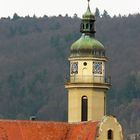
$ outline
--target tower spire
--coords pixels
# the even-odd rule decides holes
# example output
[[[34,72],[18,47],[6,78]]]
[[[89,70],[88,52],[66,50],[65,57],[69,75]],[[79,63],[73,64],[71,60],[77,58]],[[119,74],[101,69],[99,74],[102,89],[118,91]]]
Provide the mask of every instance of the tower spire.
[[[88,0],[88,8],[87,11],[88,9],[91,13],[90,7],[90,3],[89,5],[90,0]]]
[[[94,25],[95,19],[94,13],[93,15],[90,9],[90,3],[89,5],[90,0],[86,0],[88,1],[88,6],[86,12],[84,13],[82,18],[81,29],[80,28],[81,33],[85,33],[87,35],[95,37],[95,31],[96,33]]]
[[[88,8],[90,11],[90,0],[86,0],[88,1]]]

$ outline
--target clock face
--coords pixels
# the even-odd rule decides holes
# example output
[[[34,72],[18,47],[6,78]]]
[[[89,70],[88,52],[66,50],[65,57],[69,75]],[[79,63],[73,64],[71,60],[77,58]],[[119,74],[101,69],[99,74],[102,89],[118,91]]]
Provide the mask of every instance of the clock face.
[[[75,62],[71,63],[71,74],[77,74],[78,72],[78,62]]]
[[[102,62],[93,62],[93,73],[96,74],[102,74]]]

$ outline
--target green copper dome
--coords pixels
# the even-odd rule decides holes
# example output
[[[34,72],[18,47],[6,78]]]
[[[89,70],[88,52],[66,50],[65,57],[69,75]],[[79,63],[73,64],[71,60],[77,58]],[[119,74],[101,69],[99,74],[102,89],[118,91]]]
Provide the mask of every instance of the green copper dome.
[[[93,13],[92,15],[89,4],[89,0],[88,1],[88,6],[86,11],[82,18],[81,23],[80,30],[82,34],[81,38],[77,40],[77,41],[73,43],[70,50],[71,50],[71,54],[70,57],[79,57],[83,56],[88,57],[90,56],[95,57],[105,57],[105,51],[104,47],[99,41],[95,39],[95,32],[96,34],[95,25],[95,17]]]
[[[103,45],[97,40],[93,37],[83,34],[82,34],[81,38],[72,44],[71,49],[71,57],[74,56],[104,56],[105,54],[105,50]]]

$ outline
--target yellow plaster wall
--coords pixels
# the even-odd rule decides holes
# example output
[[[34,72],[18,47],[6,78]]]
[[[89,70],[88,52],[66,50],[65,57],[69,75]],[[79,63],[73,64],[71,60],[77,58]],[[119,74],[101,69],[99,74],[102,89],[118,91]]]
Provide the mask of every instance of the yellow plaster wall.
[[[69,89],[68,98],[68,122],[80,122],[81,120],[81,100],[82,96],[87,96],[88,98],[88,121],[93,120],[93,121],[100,120],[101,120],[101,119],[104,115],[105,110],[104,109],[104,98],[105,94],[103,90],[98,90],[91,88],[71,88]]]
[[[71,67],[70,69],[70,81],[68,86],[65,87],[68,89],[68,121],[71,122],[80,122],[81,120],[81,104],[82,96],[87,96],[88,98],[88,121],[92,120],[94,121],[101,120],[101,119],[104,115],[106,111],[105,108],[105,99],[104,101],[105,93],[105,89],[102,88],[102,84],[106,82],[104,81],[105,75],[105,62],[108,60],[105,58],[95,58],[91,57],[86,58],[82,57],[83,58],[79,57],[75,58],[69,58],[70,63],[70,67],[71,65],[71,63],[78,62],[78,73],[76,74],[71,74]],[[102,74],[94,74],[93,71],[93,62],[102,62]],[[94,83],[98,83],[99,88],[91,87],[87,87],[87,83],[93,84],[94,86]],[[78,83],[82,83],[82,87],[79,87]],[[88,65],[84,66],[84,62],[88,63],[86,64]],[[72,88],[71,86],[72,84]]]
[[[87,69],[87,71],[88,73],[86,74],[90,76],[93,75],[93,63],[94,61],[98,62],[102,62],[103,66],[102,64],[103,73],[99,75],[101,76],[104,76],[105,72],[105,62],[100,60],[101,61],[97,60],[99,61],[95,60],[74,60],[69,63],[79,62],[78,63],[78,74],[75,75],[80,76],[83,75],[83,69]],[[85,62],[87,62],[87,65],[85,66],[82,64]],[[74,74],[69,73],[71,74],[69,75],[74,75]]]
[[[108,140],[107,135],[108,130],[110,130],[110,128],[113,132],[113,139],[111,140],[123,140],[123,137],[122,128],[118,121],[117,120],[117,119],[111,116],[107,116],[107,117],[105,116],[101,122],[98,130],[97,139],[95,140]]]
[[[70,67],[71,65],[71,63],[78,62],[78,74],[71,74],[71,67],[70,69],[70,76],[71,82],[93,82],[97,81],[98,82],[102,82],[104,81],[105,71],[105,62],[104,60],[100,60],[96,61],[98,60],[94,60],[90,59],[92,60],[74,60],[70,61]],[[93,63],[94,61],[98,62],[102,62],[102,74],[93,74]],[[88,63],[86,64],[88,65],[84,66],[84,62]],[[86,69],[86,73],[82,72]]]

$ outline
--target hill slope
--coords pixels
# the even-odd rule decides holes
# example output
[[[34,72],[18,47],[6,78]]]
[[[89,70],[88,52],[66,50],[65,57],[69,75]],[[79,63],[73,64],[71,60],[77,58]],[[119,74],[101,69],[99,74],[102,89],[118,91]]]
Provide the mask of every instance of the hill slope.
[[[80,19],[76,17],[72,18],[68,17],[48,17],[44,16],[43,18],[31,18],[29,17],[10,20],[11,19],[1,19],[0,22],[0,118],[27,119],[32,115],[36,115],[39,119],[50,120],[66,120],[67,116],[67,92],[64,88],[64,78],[69,72],[69,65],[67,59],[69,55],[69,50],[71,43],[80,37],[79,29]],[[139,118],[140,106],[139,102],[140,100],[140,63],[139,59],[140,45],[139,41],[140,39],[140,14],[136,15],[132,15],[128,17],[116,17],[112,18],[108,17],[104,18],[98,18],[96,24],[97,31],[96,38],[102,42],[106,48],[107,56],[109,57],[108,70],[112,78],[112,82],[113,86],[108,95],[108,112],[117,116],[122,123],[127,133],[139,132],[140,128],[140,122]]]

